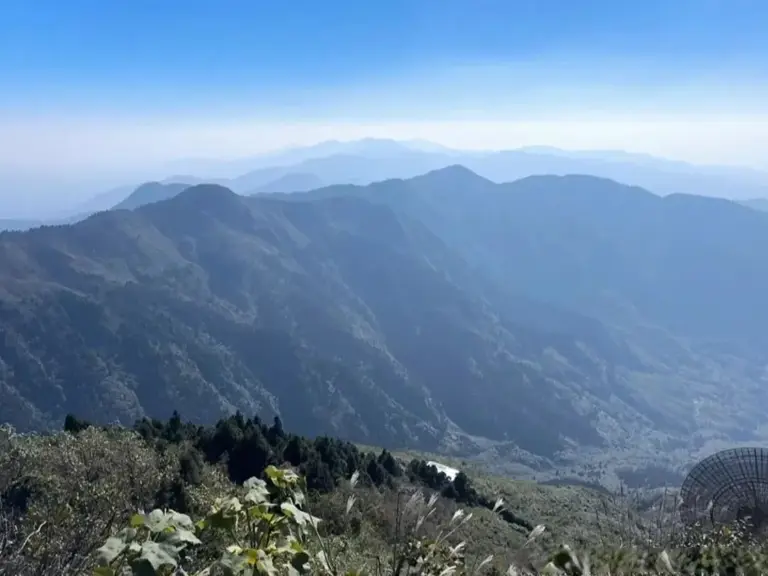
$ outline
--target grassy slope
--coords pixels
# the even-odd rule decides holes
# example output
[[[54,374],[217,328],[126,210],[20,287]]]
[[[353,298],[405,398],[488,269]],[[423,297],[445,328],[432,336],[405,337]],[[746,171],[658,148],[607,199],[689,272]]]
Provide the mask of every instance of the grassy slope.
[[[25,576],[59,576],[65,573],[91,573],[93,551],[138,509],[152,507],[158,492],[172,488],[186,446],[171,444],[159,453],[130,431],[89,429],[74,436],[66,434],[18,436],[0,428],[0,498],[5,505],[0,507],[0,572]],[[628,517],[626,504],[584,487],[555,487],[485,475],[472,468],[469,475],[474,488],[488,496],[502,496],[506,508],[534,524],[547,526],[545,533],[526,547],[529,534],[482,507],[465,509],[473,517],[448,540],[451,545],[466,541],[467,572],[490,554],[497,574],[506,572],[510,563],[522,568],[529,564],[540,567],[563,542],[572,546],[580,556],[603,546],[616,552],[637,516]],[[340,480],[334,492],[310,497],[309,511],[323,520],[321,532],[341,574],[367,568],[375,575],[377,565],[385,564],[392,559],[393,542],[405,543],[400,526],[410,524],[424,507],[406,505],[417,488],[402,479],[393,489],[374,490]],[[243,492],[227,479],[223,467],[203,464],[196,484],[185,486],[187,509],[195,519],[205,515],[216,498]],[[427,541],[449,526],[458,506],[454,501],[441,497],[416,536],[421,542]],[[735,554],[732,559],[741,566],[766,558],[763,542],[748,546],[740,544],[727,549],[708,546],[709,552]],[[207,540],[196,560],[205,561],[209,554],[220,555],[221,541]],[[637,574],[638,556],[631,557],[624,571],[611,570],[612,574]],[[692,548],[670,548],[675,566],[682,566],[680,552],[688,554]],[[24,499],[25,487],[31,488],[29,507],[22,511],[20,498]],[[357,500],[347,515],[347,503],[353,494]],[[23,550],[16,549],[19,542],[24,542]]]
[[[459,458],[413,451],[393,451],[393,455],[406,462],[414,458],[437,461],[464,471],[470,478],[474,487],[481,493],[491,497],[502,497],[506,508],[535,525],[542,524],[547,528],[546,536],[537,543],[547,548],[566,542],[580,544],[604,539],[611,540],[619,536],[622,529],[620,520],[627,512],[627,505],[621,499],[592,488],[573,485],[547,485],[527,480],[519,480],[491,473],[482,464]],[[525,539],[520,532],[508,526],[484,510],[479,510],[478,521],[472,524],[471,540],[488,543],[491,548],[497,541],[503,548],[509,548],[510,543],[522,544]],[[368,446],[358,446],[361,450],[379,452],[380,449]]]

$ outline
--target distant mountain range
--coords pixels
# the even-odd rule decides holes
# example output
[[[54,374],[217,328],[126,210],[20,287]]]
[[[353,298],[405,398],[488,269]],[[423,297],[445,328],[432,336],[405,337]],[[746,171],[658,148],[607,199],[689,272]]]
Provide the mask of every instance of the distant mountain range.
[[[768,271],[762,247],[768,244],[768,215],[727,200],[675,194],[662,198],[643,189],[589,176],[536,176],[501,185],[456,165],[407,179],[392,179],[366,186],[334,185],[312,191],[241,196],[217,184],[196,185],[182,189],[154,184],[145,190],[172,197],[131,209],[101,212],[73,225],[0,233],[0,418],[24,430],[58,426],[68,411],[92,420],[129,422],[141,416],[167,417],[175,408],[191,420],[210,421],[236,409],[269,417],[279,413],[288,428],[307,434],[330,433],[370,444],[472,453],[518,449],[548,460],[587,457],[659,459],[677,451],[692,454],[709,444],[764,440],[768,330]]]
[[[269,192],[299,192],[334,184],[367,184],[392,178],[408,178],[456,164],[460,164],[497,183],[508,182],[533,175],[559,175],[580,174],[609,178],[625,184],[641,186],[659,195],[681,193],[739,199],[768,198],[768,173],[745,168],[699,166],[620,151],[567,151],[544,146],[497,152],[454,150],[425,141],[399,141],[371,138],[348,142],[328,141],[312,146],[289,149],[245,159],[226,161],[191,160],[168,163],[165,168],[172,176],[158,180],[163,184],[188,184],[217,183],[245,195]],[[71,212],[55,219],[0,219],[0,229],[28,228],[44,222],[50,224],[114,208],[135,191],[134,185],[114,188],[72,208]],[[158,193],[156,201],[164,196]]]
[[[428,151],[390,141],[370,140],[350,143],[347,147],[340,145],[303,149],[301,154],[272,158],[274,164],[259,167],[230,178],[215,178],[211,180],[245,195],[279,178],[292,173],[312,174],[326,184],[367,184],[392,178],[408,178],[456,164],[463,165],[476,173],[497,183],[509,182],[533,175],[590,175],[612,179],[625,184],[641,186],[659,195],[680,193],[740,199],[768,197],[768,174],[753,170],[722,167],[699,166],[622,152],[571,152],[550,148],[533,148],[496,152]]]

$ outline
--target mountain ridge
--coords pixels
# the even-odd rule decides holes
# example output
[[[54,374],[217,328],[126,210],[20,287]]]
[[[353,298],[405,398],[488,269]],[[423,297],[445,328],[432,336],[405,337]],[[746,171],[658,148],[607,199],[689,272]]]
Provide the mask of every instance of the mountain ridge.
[[[361,249],[357,244],[360,238],[353,235],[363,232],[360,224],[354,220],[361,215],[374,223],[366,226],[366,254],[376,253],[398,262],[397,269],[412,269],[415,278],[423,275],[423,282],[433,283],[443,291],[446,303],[455,298],[460,307],[454,310],[466,321],[477,315],[460,311],[462,306],[472,305],[461,296],[461,292],[438,281],[429,267],[424,267],[409,257],[409,237],[394,214],[386,208],[353,198],[335,198],[316,203],[286,203],[268,199],[259,202],[261,219],[271,223],[288,221],[303,233],[303,237],[293,236],[299,247],[314,252],[311,256],[302,253],[301,261],[290,263],[289,269],[296,264],[307,266],[320,259],[327,250],[340,251],[350,251],[344,259],[338,262],[344,267],[346,282],[352,282],[358,290],[364,288],[371,289],[369,274],[376,274],[375,269],[368,269],[366,274],[356,269],[362,264],[357,255]],[[247,201],[220,187],[203,185],[189,188],[173,199],[142,207],[130,217],[119,212],[99,214],[80,224],[73,227],[83,233],[92,233],[108,228],[114,233],[133,230],[148,219],[155,224],[160,220],[167,226],[166,218],[172,215],[183,218],[193,204],[200,219],[187,222],[184,232],[189,232],[193,229],[204,234],[223,222],[230,227],[234,221],[243,230],[254,223],[245,216],[233,220],[230,208],[243,205]],[[150,286],[152,277],[167,275],[171,270],[185,266],[180,259],[181,251],[177,249],[172,251],[169,246],[163,253],[168,255],[162,260],[157,260],[154,268],[141,268],[141,275],[137,270],[141,259],[137,257],[126,259],[129,268],[119,275],[108,275],[109,271],[104,272],[110,283],[126,287],[142,282]],[[220,285],[214,276],[209,275],[208,281],[212,295],[220,299],[218,306],[223,309],[233,305],[241,313],[250,311],[243,294],[233,292],[231,286]],[[362,338],[375,348],[384,346],[382,341],[365,336],[366,332],[375,332],[382,327],[370,325],[371,318],[366,319],[366,306],[356,312],[346,303],[338,312],[357,318],[358,331],[363,330]],[[335,234],[326,239],[324,230],[322,236],[313,238],[319,232],[305,225],[314,223],[313,219],[320,216],[332,219]],[[173,285],[174,296],[184,299],[196,299],[195,289],[189,290]],[[304,303],[304,316],[328,314]],[[327,328],[323,328],[316,336],[319,340],[316,346],[323,347],[321,340],[328,340]],[[82,282],[75,284],[70,283],[70,289],[87,290],[87,284]],[[201,253],[198,244],[197,263],[206,262],[209,256]],[[77,244],[58,242],[69,252],[74,251]],[[290,333],[290,324],[278,319],[276,324]],[[409,388],[404,381],[399,384],[402,393],[410,397]],[[101,247],[101,257],[108,257],[110,252],[109,246]],[[223,273],[228,264],[219,257],[218,265]],[[420,297],[425,300],[438,295],[433,290]],[[337,337],[351,346],[350,338],[337,333]],[[347,238],[351,233],[356,240],[354,249]],[[28,232],[32,237],[43,235],[43,231]],[[391,282],[389,275],[380,278],[380,282]],[[151,246],[159,245],[160,239],[152,238]],[[93,273],[98,267],[90,265],[84,267]],[[417,283],[412,286],[413,290],[425,290]],[[386,302],[376,300],[378,307],[387,306]],[[215,247],[219,255],[225,246],[220,245]],[[142,236],[149,235],[148,228],[143,228]],[[231,206],[222,207],[222,200],[226,200]],[[390,309],[389,320],[397,312]],[[408,298],[414,298],[415,291],[408,293]],[[446,329],[445,320],[438,320],[440,324]],[[59,234],[68,230],[50,230]],[[408,232],[418,235],[418,230],[413,229]],[[334,322],[327,322],[322,326],[332,326]],[[445,418],[435,418],[436,424]],[[312,244],[306,242],[307,238],[314,240]],[[332,353],[336,348],[329,348],[327,352]],[[263,392],[263,403],[268,404]],[[396,290],[396,285],[391,285],[391,290]],[[340,290],[343,286],[332,289]],[[177,233],[182,231],[175,227]]]
[[[750,274],[765,270],[757,252],[743,249],[768,234],[767,216],[736,204],[680,196],[660,197],[641,189],[587,176],[537,177],[499,185],[454,165],[410,180],[389,180],[366,186],[332,186],[309,192],[244,197],[216,184],[194,185],[171,198],[129,210],[102,212],[74,225],[0,234],[0,328],[7,337],[0,344],[0,417],[24,429],[46,427],[67,412],[98,420],[164,417],[174,408],[196,421],[209,421],[238,409],[268,417],[279,414],[294,429],[307,434],[329,433],[368,443],[476,453],[512,445],[550,460],[601,450],[611,457],[629,450],[643,457],[665,445],[696,452],[707,441],[758,435],[762,356],[757,345],[747,350],[734,335],[764,337],[760,320],[768,313],[757,298],[763,278],[702,325],[693,314],[744,279],[743,262],[752,262]],[[696,275],[716,265],[735,278],[701,290]],[[665,320],[661,297],[673,297],[678,314]],[[729,344],[694,337],[702,327]],[[704,239],[701,258],[691,263],[689,251]]]
[[[768,172],[749,168],[699,165],[621,151],[575,151],[546,147],[527,147],[500,151],[478,150],[456,150],[427,142],[368,139],[346,142],[330,141],[311,146],[286,149],[249,158],[222,161],[196,160],[172,162],[145,175],[142,180],[158,180],[158,172],[178,175],[160,179],[161,183],[183,183],[188,185],[210,182],[226,185],[239,193],[248,194],[294,173],[311,173],[324,184],[356,183],[363,185],[392,178],[409,178],[439,168],[459,163],[496,182],[513,181],[530,175],[583,173],[604,177],[628,184],[641,186],[658,194],[685,193],[742,199],[768,197]],[[68,218],[111,208],[123,200],[135,189],[135,185],[115,188],[72,207]],[[286,192],[317,187],[316,183],[291,190],[274,188],[261,191]],[[21,220],[39,220],[26,214]]]

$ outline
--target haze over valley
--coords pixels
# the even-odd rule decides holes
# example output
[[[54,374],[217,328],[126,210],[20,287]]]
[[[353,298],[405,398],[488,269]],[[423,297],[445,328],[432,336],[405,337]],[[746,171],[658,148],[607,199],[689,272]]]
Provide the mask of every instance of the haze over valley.
[[[281,418],[290,429],[307,434],[332,434],[367,444],[441,452],[492,463],[497,471],[541,479],[604,467],[599,479],[612,485],[616,470],[661,465],[675,475],[697,456],[719,446],[764,441],[765,364],[768,274],[759,249],[768,239],[768,214],[726,199],[673,193],[664,196],[594,175],[533,175],[500,185],[457,163],[406,178],[391,178],[367,184],[334,184],[327,166],[389,168],[386,159],[334,155],[300,162],[313,173],[288,167],[256,169],[242,177],[199,184],[193,178],[140,185],[108,209],[76,222],[0,234],[0,324],[2,328],[0,418],[21,430],[57,428],[69,412],[94,421],[131,423],[140,417],[166,418],[173,408],[195,421],[210,422],[236,410]],[[406,151],[401,158],[433,158]]]

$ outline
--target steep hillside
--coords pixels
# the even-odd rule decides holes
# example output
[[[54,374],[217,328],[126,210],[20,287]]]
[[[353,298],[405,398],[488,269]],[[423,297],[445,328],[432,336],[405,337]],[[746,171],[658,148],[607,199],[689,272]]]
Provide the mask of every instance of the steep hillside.
[[[642,326],[650,324],[687,337],[748,343],[768,338],[768,307],[760,303],[768,285],[768,273],[759,246],[768,243],[768,217],[729,200],[680,195],[661,198],[642,189],[588,176],[532,177],[498,186],[457,165],[406,181],[391,180],[364,187],[344,186],[325,188],[310,194],[314,197],[354,195],[385,204],[419,219],[476,268],[494,277],[500,284],[545,301],[620,325]]]
[[[768,216],[726,201],[683,196],[659,197],[642,190],[591,177],[535,177],[500,186],[456,165],[406,181],[392,180],[365,187],[335,186],[304,194],[240,196],[218,185],[191,186],[173,198],[133,210],[101,213],[75,225],[0,234],[0,418],[24,429],[47,427],[71,411],[92,420],[131,422],[142,415],[164,417],[172,408],[197,421],[211,421],[236,409],[270,418],[279,413],[291,428],[305,434],[331,433],[364,443],[460,452],[502,463],[521,458],[544,474],[554,457],[644,462],[680,461],[711,444],[762,437],[765,321],[768,310],[762,299],[768,275],[757,248],[768,241]]]
[[[468,263],[474,274],[492,281],[498,297],[493,304],[509,318],[538,327],[564,329],[562,310],[572,310],[601,322],[616,341],[625,342],[632,354],[622,356],[615,350],[601,359],[611,391],[624,401],[640,407],[660,431],[674,421],[696,435],[693,445],[702,448],[710,438],[748,439],[762,436],[763,417],[758,407],[764,398],[768,308],[762,295],[768,287],[768,270],[759,247],[768,243],[768,216],[726,200],[680,195],[661,198],[642,189],[588,176],[532,177],[499,186],[457,165],[409,180],[390,180],[366,187],[348,186],[329,187],[310,193],[310,197],[356,196],[383,203],[422,222]],[[542,313],[541,307],[519,306],[521,295],[554,306],[558,314]],[[576,334],[583,334],[583,327],[567,323]]]
[[[118,419],[127,423],[142,415],[161,416],[172,407],[197,420],[210,420],[237,408],[267,416],[279,413],[292,428],[308,433],[335,432],[352,439],[387,445],[454,446],[474,436],[515,441],[525,449],[548,455],[563,447],[566,437],[579,444],[603,444],[592,422],[600,405],[610,409],[603,384],[594,380],[603,369],[592,358],[606,353],[607,344],[596,335],[579,335],[586,348],[566,332],[555,334],[514,325],[490,306],[464,263],[420,223],[395,214],[391,209],[352,197],[305,202],[240,197],[219,186],[194,186],[173,199],[130,211],[104,212],[72,227],[51,227],[0,236],[0,320],[5,337],[2,346],[0,418],[22,428],[43,426],[70,411],[100,421]],[[623,406],[611,410],[615,417],[631,418],[631,410]]]

